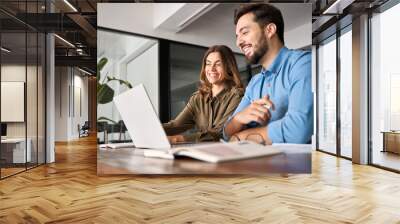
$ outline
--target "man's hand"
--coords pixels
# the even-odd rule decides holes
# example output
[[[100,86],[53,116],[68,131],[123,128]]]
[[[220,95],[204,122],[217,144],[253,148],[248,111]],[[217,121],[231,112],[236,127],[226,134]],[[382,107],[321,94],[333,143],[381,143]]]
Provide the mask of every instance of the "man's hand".
[[[246,140],[255,142],[260,144],[262,143],[267,145],[271,145],[273,143],[272,142],[269,138],[267,133],[268,131],[268,127],[264,126],[260,127],[247,129],[239,132],[233,135],[230,139],[230,141],[242,141]]]
[[[174,144],[180,142],[185,142],[185,139],[183,135],[175,135],[171,136],[167,136],[168,140],[169,140],[170,144]]]
[[[274,109],[274,105],[267,95],[260,99],[253,101],[247,108],[240,112],[236,114],[236,115],[233,119],[235,120],[242,125],[244,125],[254,121],[260,124],[261,125],[266,125],[268,122],[271,116],[269,109],[275,110]]]
[[[264,96],[263,98],[253,101],[253,103],[257,103],[257,104],[261,105],[270,110],[275,110],[275,107],[272,101],[270,100],[269,95]]]

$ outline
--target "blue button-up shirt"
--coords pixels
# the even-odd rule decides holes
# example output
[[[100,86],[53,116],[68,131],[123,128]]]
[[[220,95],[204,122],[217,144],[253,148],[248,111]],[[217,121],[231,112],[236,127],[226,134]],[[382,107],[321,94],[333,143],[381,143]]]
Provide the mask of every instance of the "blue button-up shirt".
[[[245,94],[232,116],[228,119],[227,123],[239,112],[243,110],[250,105],[252,101],[259,99],[268,94],[275,107],[275,110],[270,110],[271,117],[268,123],[268,137],[275,143],[310,143],[313,132],[313,102],[311,66],[311,56],[310,52],[295,50],[290,50],[285,47],[282,47],[273,62],[268,69],[262,69],[261,73],[254,76],[250,81],[246,89]],[[252,122],[246,125],[250,128],[259,126],[259,124]],[[224,132],[224,137],[227,141],[227,137]]]

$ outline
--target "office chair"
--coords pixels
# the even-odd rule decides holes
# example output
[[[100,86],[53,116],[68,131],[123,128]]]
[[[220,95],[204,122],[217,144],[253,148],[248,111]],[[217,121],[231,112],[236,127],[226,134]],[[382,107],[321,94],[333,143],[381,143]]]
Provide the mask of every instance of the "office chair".
[[[127,129],[123,121],[121,120],[119,120],[117,124],[119,127],[119,141],[122,141],[122,133],[124,136],[124,140],[126,140],[126,133]]]
[[[87,137],[89,134],[90,124],[89,126],[89,121],[85,121],[84,125],[81,127],[79,127],[80,125],[78,124],[79,134],[79,138],[82,137]]]

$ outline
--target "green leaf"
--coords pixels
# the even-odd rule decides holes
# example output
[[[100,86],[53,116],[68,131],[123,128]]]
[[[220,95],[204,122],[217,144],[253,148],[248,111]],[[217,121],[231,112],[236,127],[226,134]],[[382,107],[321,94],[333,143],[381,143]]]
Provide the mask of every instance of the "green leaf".
[[[99,82],[100,78],[100,72],[104,67],[107,64],[108,60],[108,59],[104,57],[102,58],[101,58],[97,65],[97,79]]]
[[[107,78],[107,82],[114,81],[119,81],[120,85],[124,85],[128,87],[129,89],[132,88],[132,84],[128,81],[120,79],[118,79],[114,77],[108,76]]]
[[[117,122],[113,120],[106,117],[102,117],[104,116],[100,117],[99,117],[97,121],[109,121],[114,124],[117,124]]]
[[[104,104],[108,103],[112,101],[114,96],[114,91],[111,87],[106,84],[98,84],[97,89],[97,100],[98,104]]]
[[[130,90],[132,87],[132,86],[130,82],[125,80],[119,80],[121,85],[126,85]]]
[[[106,78],[108,83],[109,82],[115,80],[115,78],[111,76],[107,76]]]

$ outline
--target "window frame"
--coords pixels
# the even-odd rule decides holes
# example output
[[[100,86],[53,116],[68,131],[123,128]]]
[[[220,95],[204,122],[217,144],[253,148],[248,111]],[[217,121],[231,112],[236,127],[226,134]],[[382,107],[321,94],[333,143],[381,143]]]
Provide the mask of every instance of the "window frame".
[[[331,155],[348,160],[352,161],[352,158],[342,155],[341,151],[341,121],[340,114],[341,110],[340,106],[341,102],[340,91],[341,72],[340,61],[340,37],[348,32],[352,32],[352,27],[351,17],[347,16],[342,19],[337,21],[337,22],[327,29],[328,33],[322,33],[322,38],[320,39],[317,38],[316,49],[316,102],[316,141],[316,150]],[[335,60],[336,68],[336,152],[334,153],[328,151],[320,148],[320,144],[319,139],[320,133],[319,126],[320,118],[319,114],[320,110],[319,91],[320,82],[319,63],[320,57],[318,49],[320,48],[320,45],[328,43],[332,41],[336,41],[336,62]],[[332,29],[336,29],[336,31],[332,33]]]

